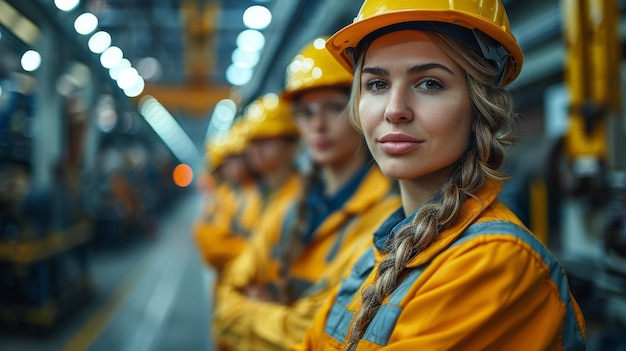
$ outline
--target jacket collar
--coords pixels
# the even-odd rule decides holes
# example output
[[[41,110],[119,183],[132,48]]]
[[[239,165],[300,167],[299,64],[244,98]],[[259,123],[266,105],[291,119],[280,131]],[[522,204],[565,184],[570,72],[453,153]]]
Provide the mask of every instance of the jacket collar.
[[[391,192],[394,183],[384,175],[378,166],[374,163],[369,168],[369,170],[363,179],[361,184],[351,198],[345,204],[344,208],[345,212],[357,215],[374,204],[380,202],[385,196]]]
[[[456,222],[452,226],[441,232],[435,242],[414,257],[406,267],[416,267],[429,261],[454,242],[473,221],[478,218],[481,213],[495,201],[503,185],[501,181],[487,179],[484,184],[476,194],[476,198],[468,198],[461,208],[461,212]],[[377,258],[384,256],[384,244],[405,224],[413,220],[418,210],[405,217],[401,207],[389,217],[374,234],[374,243],[376,250]]]

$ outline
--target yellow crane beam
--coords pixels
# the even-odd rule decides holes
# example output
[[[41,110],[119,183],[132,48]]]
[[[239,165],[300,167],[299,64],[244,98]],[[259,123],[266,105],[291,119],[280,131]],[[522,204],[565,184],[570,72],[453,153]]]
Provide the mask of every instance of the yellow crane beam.
[[[562,0],[564,15],[564,38],[567,52],[565,72],[565,78],[570,94],[569,128],[565,140],[567,156],[574,162],[581,159],[594,159],[600,162],[605,161],[610,151],[607,142],[607,118],[621,116],[621,75],[620,71],[621,61],[621,41],[618,34],[619,5],[617,0]]]
[[[199,85],[167,85],[147,84],[142,95],[150,95],[157,99],[169,111],[173,113],[180,112],[191,118],[207,118],[217,103],[222,99],[231,98],[231,93],[232,87],[225,85],[211,85],[207,84]]]

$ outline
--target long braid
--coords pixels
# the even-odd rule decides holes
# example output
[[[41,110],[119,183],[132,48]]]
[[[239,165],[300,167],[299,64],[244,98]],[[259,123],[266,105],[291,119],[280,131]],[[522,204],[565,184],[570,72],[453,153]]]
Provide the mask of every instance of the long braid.
[[[467,150],[438,194],[419,208],[412,222],[399,229],[395,235],[385,244],[386,255],[381,262],[376,273],[377,277],[374,284],[363,288],[361,306],[352,321],[345,350],[352,351],[356,349],[368,326],[380,308],[385,298],[395,290],[404,277],[408,262],[437,239],[440,232],[454,224],[460,213],[464,202],[470,197],[475,198],[475,194],[488,178],[503,180],[508,177],[500,171],[505,159],[505,146],[512,144],[513,140],[511,129],[514,116],[512,112],[512,99],[505,90],[492,86],[495,79],[495,71],[481,59],[476,59],[472,50],[463,49],[465,44],[454,39],[436,34],[430,34],[431,39],[467,72],[468,88],[474,107],[473,135]],[[358,96],[360,92],[360,77],[357,69],[350,106],[353,123],[359,126],[358,107]],[[362,68],[363,56],[362,56],[357,66]]]
[[[355,318],[350,330],[348,343],[345,350],[355,350],[358,343],[373,318],[385,299],[400,283],[407,264],[415,255],[435,241],[440,231],[451,224],[451,219],[446,223],[439,220],[444,217],[455,219],[459,211],[458,206],[459,198],[464,198],[459,187],[449,182],[443,189],[441,202],[432,200],[421,207],[413,222],[399,230],[386,246],[388,254],[382,261],[378,269],[376,283],[364,288],[362,292],[362,305]]]

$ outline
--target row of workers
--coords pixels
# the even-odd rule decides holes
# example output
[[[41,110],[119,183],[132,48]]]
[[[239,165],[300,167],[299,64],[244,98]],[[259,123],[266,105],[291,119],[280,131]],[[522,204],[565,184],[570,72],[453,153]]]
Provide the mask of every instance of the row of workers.
[[[225,139],[212,140],[206,145],[212,172],[219,184],[195,226],[195,238],[206,264],[218,271],[211,331],[220,350],[450,350],[583,350],[586,337],[584,318],[569,289],[566,273],[552,254],[497,197],[508,175],[501,173],[507,148],[513,141],[514,102],[505,87],[519,75],[524,57],[510,29],[501,0],[365,0],[354,22],[328,38],[313,40],[287,66],[284,91],[262,96],[245,108]]]

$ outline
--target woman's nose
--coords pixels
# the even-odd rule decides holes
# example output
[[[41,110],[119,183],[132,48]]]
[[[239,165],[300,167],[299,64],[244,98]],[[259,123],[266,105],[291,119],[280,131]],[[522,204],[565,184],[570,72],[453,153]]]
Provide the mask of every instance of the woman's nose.
[[[409,93],[401,89],[391,89],[389,93],[388,98],[386,104],[384,115],[385,120],[391,123],[399,123],[408,122],[413,119],[413,114],[412,107],[410,103],[410,97]]]

